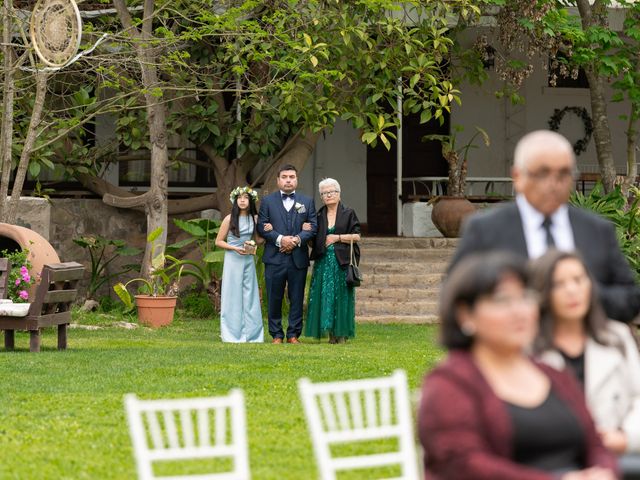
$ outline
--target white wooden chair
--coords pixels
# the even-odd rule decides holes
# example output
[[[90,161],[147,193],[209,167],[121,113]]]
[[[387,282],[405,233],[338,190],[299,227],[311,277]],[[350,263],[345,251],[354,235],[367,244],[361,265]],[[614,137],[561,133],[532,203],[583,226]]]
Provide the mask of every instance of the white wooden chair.
[[[141,400],[133,394],[125,395],[125,403],[130,433],[132,439],[139,480],[157,479],[238,480],[249,480],[250,476],[246,432],[246,418],[244,396],[241,389],[233,389],[228,396],[200,398]],[[185,461],[201,459],[222,459],[230,458],[233,463],[233,469],[227,472],[192,475],[166,476],[155,476],[153,467],[163,461]]]
[[[299,379],[299,388],[311,434],[321,480],[335,480],[337,471],[375,468],[399,465],[402,473],[398,480],[418,480],[419,476],[416,457],[412,418],[405,371],[396,370],[390,377],[312,384],[308,378]],[[332,452],[337,444],[352,444],[385,439],[395,439],[396,450],[390,452],[366,454],[350,456],[334,456]]]

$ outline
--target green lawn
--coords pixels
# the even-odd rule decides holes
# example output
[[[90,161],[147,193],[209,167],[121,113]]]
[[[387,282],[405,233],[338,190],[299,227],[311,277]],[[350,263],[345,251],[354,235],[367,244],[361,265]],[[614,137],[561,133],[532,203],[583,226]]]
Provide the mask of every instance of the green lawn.
[[[316,468],[296,384],[298,377],[309,376],[313,382],[382,376],[398,368],[406,369],[411,389],[419,387],[424,372],[432,367],[442,354],[436,345],[437,328],[428,326],[398,325],[358,325],[357,338],[344,345],[331,345],[303,339],[304,345],[244,344],[240,345],[220,344],[218,322],[213,320],[178,319],[169,327],[156,331],[145,328],[128,330],[111,325],[121,318],[104,315],[74,316],[83,323],[101,326],[99,330],[69,330],[69,351],[55,351],[56,339],[54,329],[45,330],[40,354],[28,353],[28,335],[17,333],[15,352],[0,351],[0,479],[126,479],[136,477],[122,400],[125,393],[133,392],[144,398],[203,396],[226,394],[233,386],[242,388],[246,396],[252,479],[317,479]]]

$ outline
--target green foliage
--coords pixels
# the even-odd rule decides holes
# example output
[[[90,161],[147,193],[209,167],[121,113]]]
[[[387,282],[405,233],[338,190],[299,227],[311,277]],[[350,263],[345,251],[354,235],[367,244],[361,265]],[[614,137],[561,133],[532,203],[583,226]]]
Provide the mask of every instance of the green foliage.
[[[6,258],[10,261],[11,269],[9,275],[7,289],[7,298],[12,300],[15,303],[25,303],[29,301],[29,289],[37,280],[31,276],[29,272],[32,268],[32,264],[28,259],[29,251],[26,249],[13,251],[5,249],[0,252],[0,258]]]
[[[185,248],[189,246],[196,246],[200,253],[200,259],[194,260],[181,260],[181,265],[184,265],[183,274],[191,276],[196,279],[203,288],[207,289],[211,284],[216,282],[221,276],[224,254],[223,250],[216,249],[215,244],[215,239],[219,230],[220,222],[208,219],[197,219],[188,220],[174,219],[174,224],[190,236],[184,240],[167,246],[167,258],[178,261],[173,255]]]
[[[210,298],[200,290],[191,289],[186,292],[180,298],[180,307],[184,312],[185,315],[197,318],[211,318],[215,316],[216,312]]]
[[[620,187],[616,187],[613,191],[605,194],[602,184],[598,182],[589,195],[585,195],[580,192],[574,192],[571,197],[571,203],[599,214],[608,219],[615,225],[617,237],[625,257],[636,274],[636,278],[640,279],[640,189],[632,187],[630,191],[630,202],[622,193]]]
[[[433,134],[423,136],[421,140],[434,140],[440,142],[443,156],[447,160],[449,171],[449,178],[447,194],[454,196],[463,196],[465,190],[467,171],[467,159],[470,148],[479,148],[475,143],[476,139],[479,135],[487,148],[490,144],[490,138],[485,130],[477,126],[475,128],[476,131],[464,145],[458,147],[457,142],[458,134],[465,129],[460,125],[454,125],[451,133],[447,135]]]
[[[87,293],[87,298],[93,299],[96,293],[100,287],[113,278],[123,275],[135,269],[139,266],[135,264],[124,265],[120,270],[109,272],[108,269],[112,262],[120,257],[139,255],[142,251],[138,248],[127,246],[126,242],[122,240],[111,240],[99,235],[88,235],[73,239],[74,243],[87,250],[89,254],[91,265],[91,273]]]
[[[100,311],[106,313],[126,313],[126,310],[123,309],[123,303],[119,302],[112,297],[107,295],[103,295],[98,300]]]
[[[154,244],[151,254],[151,269],[149,278],[144,278],[140,277],[132,279],[125,283],[119,282],[113,287],[114,291],[126,306],[130,310],[134,308],[134,298],[128,290],[128,286],[133,283],[140,283],[140,293],[153,296],[176,296],[178,292],[180,279],[183,272],[184,266],[190,262],[177,259],[164,253],[165,246],[161,244]],[[162,234],[163,228],[159,227],[148,235],[147,240],[149,245],[153,244]]]
[[[184,136],[197,145],[206,145],[209,157],[216,155],[223,158],[271,158],[279,152],[289,139],[300,131],[330,129],[341,118],[362,131],[362,141],[374,146],[379,142],[390,148],[397,122],[397,94],[402,93],[405,113],[424,113],[424,122],[433,117],[442,122],[452,103],[460,103],[460,93],[451,82],[447,63],[453,43],[448,19],[456,16],[469,21],[481,12],[472,0],[443,1],[357,0],[352,1],[258,2],[254,0],[237,0],[218,8],[207,1],[187,2],[157,1],[153,35],[159,56],[158,63],[159,77],[167,79],[159,90],[168,107],[169,132]],[[133,151],[148,148],[148,132],[139,72],[130,61],[131,69],[102,64],[99,68],[100,88],[122,93],[118,132],[121,143]],[[121,27],[113,18],[101,17],[90,20],[96,30],[117,32]],[[126,37],[117,42],[122,58],[133,59],[135,45]],[[139,22],[141,12],[132,12],[135,22]]]

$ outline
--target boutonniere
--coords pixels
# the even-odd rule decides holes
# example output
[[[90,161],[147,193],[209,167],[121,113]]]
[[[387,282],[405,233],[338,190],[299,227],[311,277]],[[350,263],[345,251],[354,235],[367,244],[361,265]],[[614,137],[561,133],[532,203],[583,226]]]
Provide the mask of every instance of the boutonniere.
[[[306,209],[304,205],[300,203],[295,203],[294,207],[296,211],[298,214],[302,214],[306,212]]]

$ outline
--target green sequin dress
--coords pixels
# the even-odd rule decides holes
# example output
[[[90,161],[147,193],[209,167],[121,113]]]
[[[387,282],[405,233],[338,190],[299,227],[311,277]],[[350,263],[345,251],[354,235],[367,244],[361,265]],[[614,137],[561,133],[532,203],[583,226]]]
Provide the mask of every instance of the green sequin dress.
[[[312,276],[308,299],[307,319],[305,329],[305,336],[319,338],[330,334],[336,337],[355,337],[355,289],[346,285],[346,271],[340,267],[334,252],[334,244],[328,246],[324,255],[315,261]],[[335,233],[335,226],[328,229],[327,234]]]

